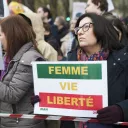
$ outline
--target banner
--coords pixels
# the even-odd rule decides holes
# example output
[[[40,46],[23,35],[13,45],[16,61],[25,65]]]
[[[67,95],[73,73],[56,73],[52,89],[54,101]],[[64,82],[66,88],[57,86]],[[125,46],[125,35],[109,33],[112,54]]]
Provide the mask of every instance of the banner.
[[[105,61],[82,62],[78,61],[80,62],[34,62],[32,63],[33,71],[34,83],[34,87],[35,95],[39,95],[41,102],[36,104],[34,108],[34,114],[56,115],[66,116],[79,117],[96,117],[97,115],[96,111],[108,105],[107,82],[107,62]]]

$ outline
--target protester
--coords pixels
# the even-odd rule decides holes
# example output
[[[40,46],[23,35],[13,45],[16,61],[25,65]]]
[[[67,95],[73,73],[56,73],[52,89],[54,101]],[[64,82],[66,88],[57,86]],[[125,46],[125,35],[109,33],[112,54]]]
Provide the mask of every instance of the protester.
[[[125,45],[128,45],[128,37],[127,34],[128,36],[128,31],[126,27],[125,28],[125,24],[123,24],[123,23],[120,19],[113,15],[104,15],[104,17],[110,21],[114,27],[117,32],[118,38],[119,36],[119,41]]]
[[[57,26],[58,30],[58,37],[60,48],[62,52],[64,57],[67,57],[67,53],[71,50],[73,41],[73,37],[72,32],[71,34],[66,24],[66,22],[64,18],[65,17],[59,16],[57,17],[56,18],[54,24]]]
[[[44,32],[44,38],[46,42],[47,42],[58,52],[60,48],[59,43],[56,38],[52,35],[50,25],[47,23],[43,23],[44,29],[45,29]]]
[[[82,15],[78,20],[76,24],[75,32],[79,45],[77,49],[71,51],[68,55],[68,61],[98,61],[107,60],[108,83],[108,107],[106,107],[102,109],[97,111],[98,115],[97,116],[99,123],[82,123],[79,128],[85,128],[83,127],[92,128],[123,128],[123,126],[118,126],[113,124],[120,121],[128,122],[128,99],[128,77],[128,47],[123,47],[125,46],[121,43],[119,41],[117,33],[115,29],[110,22],[103,17],[102,16],[91,13],[87,13],[87,14]],[[61,128],[75,128],[74,122],[69,121],[66,121],[62,122]]]
[[[102,15],[108,12],[108,4],[107,0],[88,0],[87,3],[87,5],[85,11],[87,13],[95,13],[99,15]]]
[[[36,34],[37,47],[40,52],[46,60],[53,61],[57,61],[57,53],[55,49],[49,44],[45,41],[44,40],[44,30],[43,23],[40,16],[35,13],[21,13],[23,14],[18,14],[21,15],[31,26],[32,24],[33,29]]]
[[[124,27],[124,26],[119,19],[110,12],[108,12],[108,1],[106,0],[88,0],[87,2],[87,6],[85,10],[86,13],[92,13],[90,12],[95,13],[96,13],[96,14],[104,16],[104,17],[110,21],[111,21],[111,22],[113,25],[115,29],[116,30],[119,37],[119,41],[124,44],[127,45],[128,38],[127,34],[128,36],[128,31],[126,27]]]
[[[37,9],[37,13],[42,17],[43,22],[48,23],[49,23],[49,24],[51,27],[51,31],[53,35],[53,36],[57,38],[58,34],[58,32],[57,28],[54,24],[54,23],[51,12],[47,7],[40,7]]]
[[[31,62],[34,61],[38,60],[42,61],[44,60],[40,53],[37,51],[35,38],[36,36],[32,28],[21,16],[17,15],[13,15],[6,18],[1,21],[0,22],[0,40],[6,53],[5,56],[5,63],[6,63],[5,67],[5,71],[1,71],[0,92],[0,112],[2,113],[23,114],[32,114],[33,112],[33,107],[30,102],[30,98],[33,94],[34,93],[33,86],[33,76]],[[42,120],[27,119],[6,118],[2,117],[0,123],[0,127],[3,128],[45,128],[44,123]]]

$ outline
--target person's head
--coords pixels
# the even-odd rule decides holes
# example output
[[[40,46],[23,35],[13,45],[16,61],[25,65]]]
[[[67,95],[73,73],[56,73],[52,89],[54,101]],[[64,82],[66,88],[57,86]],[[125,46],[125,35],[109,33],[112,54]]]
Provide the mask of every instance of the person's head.
[[[44,22],[43,21],[43,25],[45,30],[44,31],[44,35],[47,36],[51,34],[51,28],[49,24]]]
[[[37,9],[37,13],[41,15],[40,16],[44,19],[44,18],[48,19],[52,18],[52,15],[49,9],[45,7],[40,7]]]
[[[85,10],[87,13],[95,13],[99,15],[102,15],[103,13],[108,11],[108,4],[107,0],[88,0],[87,2],[87,6]]]
[[[66,22],[63,16],[59,16],[57,17],[56,18],[54,24],[56,25],[59,30],[64,27],[66,26]]]
[[[33,42],[35,45],[35,40],[36,36],[31,26],[19,15],[12,15],[14,16],[9,16],[1,21],[0,22],[0,40],[2,44],[4,49],[6,52],[7,57],[10,59],[12,59],[22,46],[29,42]]]
[[[78,19],[78,20],[76,24],[75,31],[76,37],[78,41],[79,45],[82,49],[87,49],[89,48],[97,50],[102,49],[111,51],[116,50],[122,48],[122,44],[119,42],[117,33],[116,32],[116,31],[112,25],[108,20],[101,16],[93,13],[88,13],[83,15]]]
[[[122,44],[123,42],[125,46],[126,45],[128,44],[127,41],[128,40],[127,33],[125,26],[121,20],[115,16],[111,14],[112,15],[104,15],[105,18],[111,22],[117,32],[118,38],[119,36],[119,40]]]
[[[13,2],[10,2],[9,6],[9,10],[11,15],[16,14],[22,13],[25,12],[23,6],[19,3],[15,1],[11,1]]]

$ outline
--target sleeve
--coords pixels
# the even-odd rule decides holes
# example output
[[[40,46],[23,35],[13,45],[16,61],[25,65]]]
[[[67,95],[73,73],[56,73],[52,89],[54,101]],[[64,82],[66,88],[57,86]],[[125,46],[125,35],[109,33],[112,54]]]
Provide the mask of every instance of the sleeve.
[[[51,45],[46,42],[38,42],[38,43],[37,47],[41,54],[46,60],[51,61],[57,61],[57,53],[55,49],[54,51],[54,49]]]
[[[127,122],[128,122],[128,66],[126,70],[125,71],[125,75],[126,87],[125,98],[127,98],[123,101],[116,104],[119,105],[122,109],[124,117],[124,121]]]
[[[124,121],[127,122],[128,120],[128,99],[126,100],[125,100],[119,103],[116,104],[119,105],[122,109],[124,117]]]
[[[22,64],[24,63],[19,63],[15,72],[8,86],[2,82],[0,82],[0,100],[4,102],[9,102],[7,103],[15,104],[26,94],[30,87],[31,89],[33,85],[33,82],[32,67],[33,66]],[[10,77],[8,76],[12,74],[8,74],[7,77]]]

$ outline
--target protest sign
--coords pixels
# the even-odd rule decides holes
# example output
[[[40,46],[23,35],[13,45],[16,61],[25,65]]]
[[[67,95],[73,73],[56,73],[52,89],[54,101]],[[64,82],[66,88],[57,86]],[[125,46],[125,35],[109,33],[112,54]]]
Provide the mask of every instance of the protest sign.
[[[35,95],[39,95],[40,99],[41,97],[41,102],[36,104],[34,108],[34,114],[56,115],[70,116],[77,117],[96,117],[97,113],[96,112],[97,110],[107,106],[108,105],[107,82],[107,62],[105,61],[82,62],[78,61],[80,62],[34,62],[32,63],[33,69],[34,85]]]
[[[73,6],[72,19],[75,19],[77,17],[78,19],[77,15],[80,15],[81,13],[81,15],[85,13],[86,3],[84,2],[73,2]]]
[[[7,3],[7,0],[0,0],[0,18],[1,18],[5,17],[9,15],[9,11]]]
[[[115,9],[114,6],[113,1],[111,0],[107,0],[108,4],[108,11],[113,11]]]

